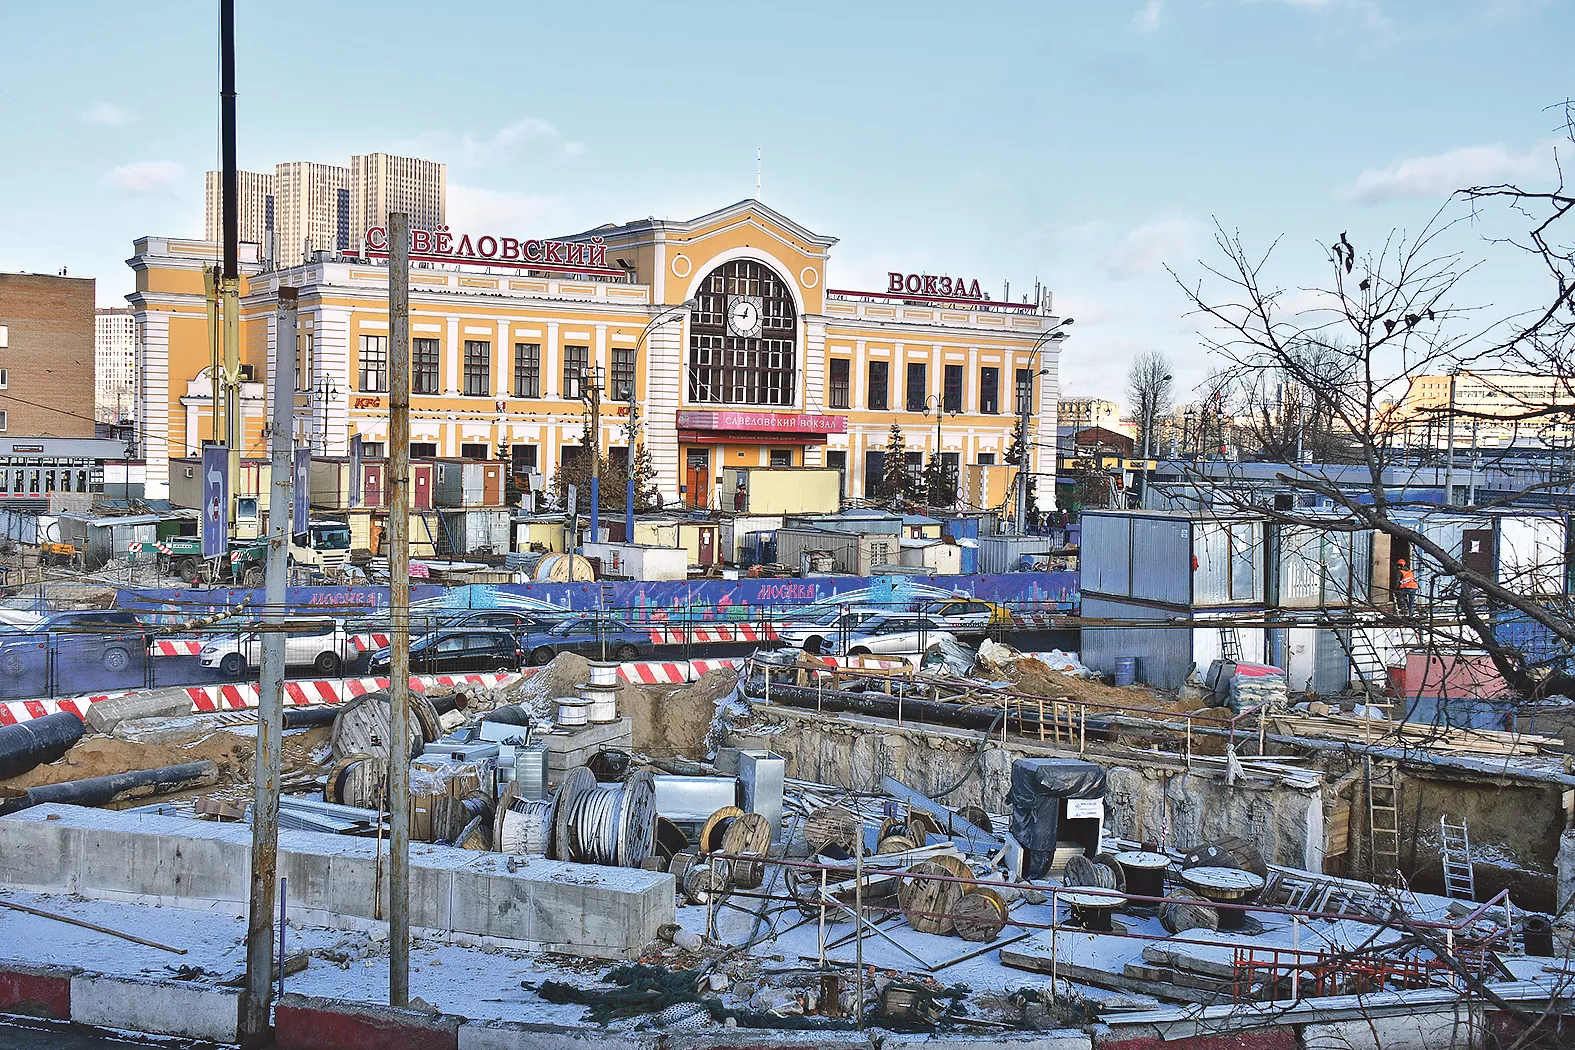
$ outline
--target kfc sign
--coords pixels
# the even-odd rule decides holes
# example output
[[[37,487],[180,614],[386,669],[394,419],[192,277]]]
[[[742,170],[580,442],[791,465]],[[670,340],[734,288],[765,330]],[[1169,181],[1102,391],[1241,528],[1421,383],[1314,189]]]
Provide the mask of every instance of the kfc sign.
[[[898,272],[889,272],[888,294],[909,294],[941,298],[958,298],[980,300],[989,300],[988,294],[981,292],[979,281],[975,279],[970,283],[960,278],[922,274],[905,274]]]
[[[482,235],[474,238],[468,234],[460,235],[457,241],[446,225],[434,231],[416,229],[410,230],[410,258],[415,261],[453,262],[525,269],[551,270],[603,276],[623,276],[624,270],[607,265],[605,243],[601,237],[593,237],[587,242],[569,242],[553,240],[521,239],[505,236]],[[366,230],[365,253],[368,258],[388,258],[388,229],[378,226]]]

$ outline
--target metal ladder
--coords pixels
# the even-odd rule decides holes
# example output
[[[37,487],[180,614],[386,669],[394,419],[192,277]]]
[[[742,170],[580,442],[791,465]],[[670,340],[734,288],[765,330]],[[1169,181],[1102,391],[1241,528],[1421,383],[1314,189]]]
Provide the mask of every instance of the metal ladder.
[[[1344,629],[1336,629],[1334,633],[1361,685],[1369,697],[1380,699],[1387,697],[1389,684],[1387,667],[1367,634],[1353,627]]]
[[[1398,875],[1399,827],[1398,823],[1399,789],[1393,766],[1385,763],[1375,763],[1370,756],[1364,756],[1367,789],[1368,819],[1369,870],[1374,882],[1387,882]]]
[[[1452,899],[1475,901],[1474,864],[1471,857],[1468,826],[1464,819],[1457,825],[1450,825],[1446,816],[1440,815],[1441,840],[1440,853],[1446,896]]]
[[[1225,661],[1233,663],[1240,663],[1242,659],[1242,652],[1239,632],[1237,627],[1232,625],[1218,627],[1222,657]]]

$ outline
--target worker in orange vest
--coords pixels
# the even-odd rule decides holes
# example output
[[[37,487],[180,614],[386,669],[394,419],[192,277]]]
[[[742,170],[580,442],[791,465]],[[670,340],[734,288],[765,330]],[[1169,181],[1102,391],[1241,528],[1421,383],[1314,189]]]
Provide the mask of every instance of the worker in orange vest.
[[[1415,598],[1419,585],[1415,573],[1408,567],[1405,559],[1398,559],[1396,563],[1397,569],[1397,606],[1400,612],[1407,616],[1415,616]]]

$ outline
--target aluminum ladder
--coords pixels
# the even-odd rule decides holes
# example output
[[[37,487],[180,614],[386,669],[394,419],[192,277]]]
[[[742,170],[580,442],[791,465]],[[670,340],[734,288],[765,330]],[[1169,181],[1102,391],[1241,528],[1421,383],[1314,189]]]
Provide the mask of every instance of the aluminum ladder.
[[[1468,826],[1464,819],[1457,825],[1451,825],[1446,816],[1440,815],[1441,840],[1440,855],[1444,878],[1445,895],[1452,899],[1475,901],[1474,864],[1471,857]]]
[[[1387,883],[1398,876],[1399,827],[1399,788],[1393,765],[1373,762],[1371,756],[1364,756],[1368,809],[1368,866],[1374,882]]]
[[[1389,687],[1387,667],[1367,634],[1355,627],[1343,629],[1334,629],[1334,633],[1363,689],[1371,698],[1386,698]]]
[[[1233,625],[1218,627],[1222,659],[1232,663],[1240,663],[1242,659],[1242,652],[1239,632],[1237,627]]]

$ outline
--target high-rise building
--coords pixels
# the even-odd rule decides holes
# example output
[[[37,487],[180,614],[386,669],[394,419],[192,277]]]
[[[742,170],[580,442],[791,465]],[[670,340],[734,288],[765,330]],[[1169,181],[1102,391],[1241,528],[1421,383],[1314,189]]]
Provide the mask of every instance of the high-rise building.
[[[269,255],[275,228],[275,175],[240,170],[238,174],[239,226],[239,241],[261,245],[265,256]],[[205,178],[205,212],[204,239],[212,241],[221,241],[223,237],[222,214],[222,172],[208,171]]]
[[[95,418],[101,422],[118,423],[133,416],[136,399],[136,359],[135,321],[131,309],[122,308],[99,308],[95,315]]]
[[[384,225],[389,212],[402,210],[408,214],[411,228],[435,230],[445,223],[446,201],[446,165],[439,162],[379,153],[351,157],[351,182],[350,228],[353,247],[359,248],[367,228]]]
[[[350,214],[350,168],[297,160],[278,164],[274,177],[276,208],[277,247],[273,257],[278,267],[292,266],[311,259],[314,253],[348,251],[352,248]]]
[[[94,433],[94,331],[95,279],[33,274],[0,273],[0,436],[59,437],[92,437]]]

